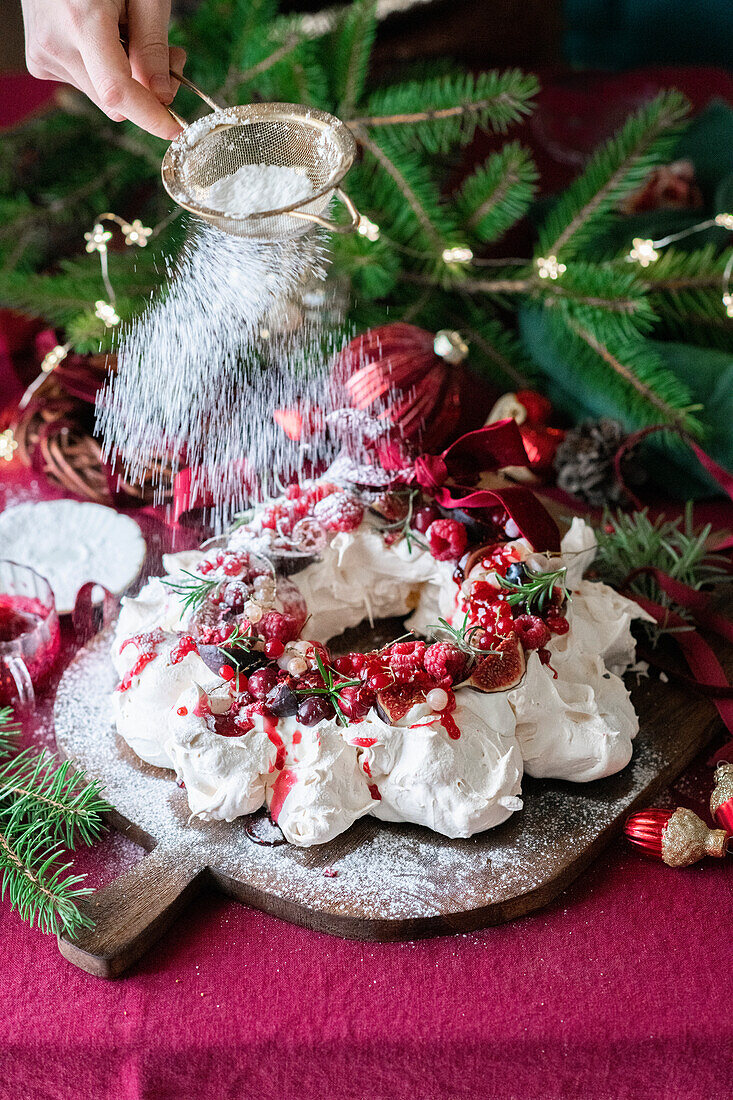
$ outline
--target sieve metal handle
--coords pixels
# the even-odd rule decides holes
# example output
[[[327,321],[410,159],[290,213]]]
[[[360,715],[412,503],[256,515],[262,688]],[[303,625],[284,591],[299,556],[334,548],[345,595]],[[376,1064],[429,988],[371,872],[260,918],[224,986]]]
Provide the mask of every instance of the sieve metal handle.
[[[346,225],[341,225],[313,213],[294,210],[287,212],[290,216],[310,221],[327,229],[331,232],[335,232],[344,234],[353,232],[358,226],[361,216],[350,197],[338,186],[333,193],[339,198],[346,208],[350,216],[350,222]]]
[[[224,109],[210,97],[201,89],[186,77],[170,68],[169,70],[170,74],[183,85],[192,91],[215,111]],[[190,124],[170,106],[167,109],[176,122],[184,128]]]

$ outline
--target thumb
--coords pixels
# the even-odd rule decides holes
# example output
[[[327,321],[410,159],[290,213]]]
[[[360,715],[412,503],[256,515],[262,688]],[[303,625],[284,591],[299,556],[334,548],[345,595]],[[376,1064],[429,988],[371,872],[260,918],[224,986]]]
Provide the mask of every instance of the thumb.
[[[173,97],[173,88],[169,72],[168,26],[170,15],[170,0],[128,0],[128,10],[129,59],[134,78],[151,91],[162,103],[169,103]]]

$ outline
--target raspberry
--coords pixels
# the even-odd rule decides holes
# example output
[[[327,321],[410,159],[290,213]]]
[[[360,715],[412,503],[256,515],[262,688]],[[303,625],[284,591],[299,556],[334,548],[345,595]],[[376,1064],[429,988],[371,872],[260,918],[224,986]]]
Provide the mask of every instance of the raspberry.
[[[287,487],[285,495],[290,500],[296,499],[300,497],[302,492],[300,485],[296,481]]]
[[[436,642],[429,646],[425,652],[424,659],[424,667],[426,672],[440,684],[457,682],[461,680],[465,672],[467,661],[466,655],[456,646],[449,643]]]
[[[258,631],[266,641],[278,640],[282,643],[286,643],[296,638],[299,632],[298,623],[293,616],[276,611],[268,611],[257,624]]]
[[[313,515],[327,530],[347,532],[355,530],[361,524],[364,514],[364,508],[360,502],[345,492],[337,492],[331,494],[314,505]]]
[[[438,519],[431,524],[427,531],[427,536],[432,556],[439,561],[457,559],[461,557],[467,545],[467,535],[465,526],[453,519]]]
[[[525,650],[541,649],[551,640],[551,633],[546,623],[538,616],[526,614],[518,617],[514,622],[514,628]]]
[[[422,670],[426,647],[422,640],[406,642],[394,644],[385,651],[385,657],[386,661],[398,680],[403,681],[410,678],[412,674]]]
[[[305,497],[310,507],[328,496],[338,491],[337,486],[331,483],[325,482],[317,482],[309,487],[305,493]]]

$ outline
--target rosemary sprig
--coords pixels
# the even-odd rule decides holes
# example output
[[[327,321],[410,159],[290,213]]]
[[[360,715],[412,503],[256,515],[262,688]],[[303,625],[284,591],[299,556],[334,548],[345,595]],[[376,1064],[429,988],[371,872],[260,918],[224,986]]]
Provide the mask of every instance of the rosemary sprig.
[[[524,604],[528,613],[541,613],[556,588],[560,588],[565,599],[569,599],[569,593],[563,582],[567,568],[563,566],[556,570],[544,573],[537,573],[525,568],[529,579],[523,582],[513,582],[497,574],[497,580],[501,588],[507,592],[506,602],[513,606]]]
[[[654,566],[675,579],[695,589],[733,579],[733,575],[716,559],[706,546],[713,527],[708,524],[695,533],[693,522],[692,503],[688,501],[683,517],[671,521],[660,517],[652,522],[646,509],[629,514],[620,512],[604,514],[601,526],[595,530],[599,548],[593,568],[600,579],[616,587],[623,585],[631,572],[638,568]],[[686,610],[678,606],[660,587],[652,575],[641,574],[630,581],[629,591],[648,598],[665,607],[673,608],[683,619],[688,617]],[[670,629],[656,624],[640,623],[641,627],[653,642]]]
[[[317,651],[315,657],[318,669],[324,682],[324,688],[316,688],[296,689],[296,695],[324,695],[328,697],[335,710],[340,723],[344,726],[348,726],[349,722],[340,705],[338,694],[344,687],[356,687],[361,686],[361,681],[357,679],[345,680],[334,680],[334,669],[325,665]]]
[[[223,641],[218,644],[217,648],[226,652],[228,656],[239,672],[241,664],[233,651],[238,650],[250,655],[252,651],[253,634],[242,630],[238,623],[231,634]]]
[[[454,628],[443,618],[439,618],[438,624],[431,624],[426,628],[431,635],[444,634],[448,635],[451,643],[455,645],[474,661],[477,656],[482,656],[497,653],[495,649],[484,649],[474,645],[472,639],[478,633],[485,633],[487,629],[479,624],[468,625],[469,613],[467,611],[460,627]]]
[[[408,495],[406,516],[392,523],[385,524],[380,526],[382,532],[396,531],[401,536],[405,538],[408,551],[411,555],[413,542],[422,549],[428,550],[429,546],[411,526],[411,522],[414,514],[416,500],[420,498],[420,489],[410,489]]]
[[[196,611],[218,586],[222,583],[221,579],[208,577],[192,573],[186,570],[180,570],[189,580],[163,579],[161,582],[182,598],[184,609],[192,612]]]

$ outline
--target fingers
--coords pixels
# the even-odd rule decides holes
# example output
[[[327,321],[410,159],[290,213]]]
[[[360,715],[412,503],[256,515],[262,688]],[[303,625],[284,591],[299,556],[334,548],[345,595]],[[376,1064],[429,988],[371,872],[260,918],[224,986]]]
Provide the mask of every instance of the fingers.
[[[186,52],[182,47],[170,47],[169,56],[169,69],[181,74],[185,65],[187,57]],[[174,98],[180,86],[180,82],[171,76],[171,85]]]
[[[179,133],[180,128],[157,98],[139,82],[133,79],[130,62],[119,40],[117,23],[107,18],[99,18],[90,22],[80,47],[86,72],[93,86],[96,100],[106,113],[120,115],[146,130],[164,139],[171,140]]]
[[[174,96],[169,73],[168,25],[170,16],[170,0],[128,0],[127,10],[129,42],[128,53],[133,77],[156,96],[163,103],[169,103]]]

